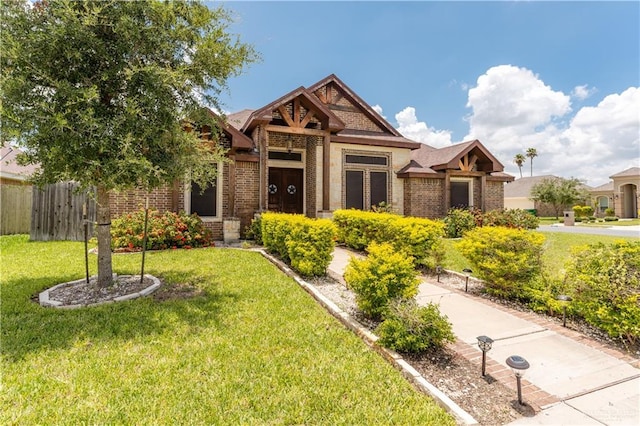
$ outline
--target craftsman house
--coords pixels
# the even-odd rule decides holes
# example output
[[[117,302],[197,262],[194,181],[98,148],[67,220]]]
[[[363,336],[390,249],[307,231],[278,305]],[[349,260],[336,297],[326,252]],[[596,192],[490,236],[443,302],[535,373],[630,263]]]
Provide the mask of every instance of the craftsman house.
[[[311,217],[329,217],[332,211],[343,208],[369,209],[384,202],[401,214],[435,218],[444,216],[449,208],[474,206],[485,211],[503,208],[503,185],[514,177],[503,173],[503,165],[477,140],[437,149],[405,138],[335,75],[331,75],[309,87],[299,87],[258,110],[246,110],[227,116],[220,141],[228,150],[229,164],[219,165],[220,172],[216,186],[203,192],[187,183],[175,183],[173,188],[155,191],[149,198],[155,208],[198,213],[220,238],[227,222],[238,221],[243,231],[257,212],[278,211],[304,214]],[[112,213],[116,215],[139,207],[141,194],[120,195],[112,197]]]

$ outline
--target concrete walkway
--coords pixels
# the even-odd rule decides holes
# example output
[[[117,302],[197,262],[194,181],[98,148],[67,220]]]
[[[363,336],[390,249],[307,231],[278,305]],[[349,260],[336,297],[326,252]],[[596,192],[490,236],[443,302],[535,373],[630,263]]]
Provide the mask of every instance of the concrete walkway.
[[[515,390],[515,377],[504,361],[511,355],[523,356],[531,365],[522,382],[523,400],[540,411],[533,417],[524,417],[511,424],[521,425],[640,425],[640,361],[602,345],[553,321],[533,314],[516,311],[455,289],[438,284],[423,277],[417,297],[418,302],[424,304],[431,302],[439,303],[441,312],[449,318],[458,340],[453,349],[472,361],[480,363],[481,353],[477,345],[476,336],[486,335],[495,340],[493,347],[487,355],[487,374]],[[337,246],[329,271],[330,276],[342,281],[344,270],[354,252]]]

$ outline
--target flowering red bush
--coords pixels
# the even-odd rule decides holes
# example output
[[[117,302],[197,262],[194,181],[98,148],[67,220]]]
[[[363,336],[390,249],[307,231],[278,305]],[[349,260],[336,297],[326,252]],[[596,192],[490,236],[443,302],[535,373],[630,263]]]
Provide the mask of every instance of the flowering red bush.
[[[201,220],[196,214],[188,215],[184,213],[177,214],[172,212],[161,213],[156,210],[149,210],[146,249],[154,249],[183,248],[188,249],[198,247],[204,247],[213,245],[211,231],[206,228]],[[112,221],[111,231],[112,239],[112,249],[127,251],[138,251],[142,249],[144,234],[144,208],[135,212],[124,215]]]

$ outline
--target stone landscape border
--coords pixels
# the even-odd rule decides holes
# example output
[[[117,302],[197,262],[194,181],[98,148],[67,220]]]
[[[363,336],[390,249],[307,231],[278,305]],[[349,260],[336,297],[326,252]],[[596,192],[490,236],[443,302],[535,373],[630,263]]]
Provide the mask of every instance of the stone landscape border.
[[[378,337],[330,300],[322,294],[312,285],[303,280],[297,273],[284,263],[262,249],[254,249],[275,265],[288,276],[292,278],[306,291],[330,313],[356,334],[363,339],[366,344],[381,354],[384,358],[401,371],[404,376],[409,379],[418,390],[433,398],[436,403],[454,416],[458,424],[469,425],[478,425],[479,423],[445,394],[427,380],[396,352],[382,347],[376,344]]]
[[[112,299],[94,303],[83,304],[65,305],[61,302],[50,297],[50,292],[51,292],[61,287],[74,285],[86,282],[85,278],[60,284],[42,291],[39,295],[39,304],[44,307],[52,307],[62,309],[75,309],[83,307],[87,307],[96,306],[104,304],[124,301],[133,299],[151,294],[153,292],[161,286],[161,282],[159,278],[145,273],[144,278],[152,280],[154,283],[138,292],[132,293],[117,297]],[[119,277],[131,277],[131,275],[123,275]],[[116,276],[114,273],[114,280]]]

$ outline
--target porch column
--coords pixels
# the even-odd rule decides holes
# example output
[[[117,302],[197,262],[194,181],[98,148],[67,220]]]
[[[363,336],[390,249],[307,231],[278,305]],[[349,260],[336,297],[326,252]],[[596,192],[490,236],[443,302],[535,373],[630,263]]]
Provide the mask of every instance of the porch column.
[[[480,207],[482,212],[486,212],[486,187],[487,189],[486,180],[486,175],[482,175],[480,181]]]
[[[268,184],[268,146],[269,148],[268,131],[262,128],[260,130],[260,143],[261,147],[260,152],[260,186],[259,191],[260,203],[259,207],[261,212],[267,210],[268,202],[267,197],[267,193],[266,188]]]
[[[322,182],[323,180],[322,189],[323,193],[322,202],[322,207],[323,211],[330,211],[330,134],[325,134],[323,141],[323,157]]]
[[[446,170],[445,174],[444,195],[443,200],[444,198],[444,213],[445,217],[446,215],[449,210],[451,206],[450,207],[451,199],[450,201],[451,193],[450,176],[450,171]]]

